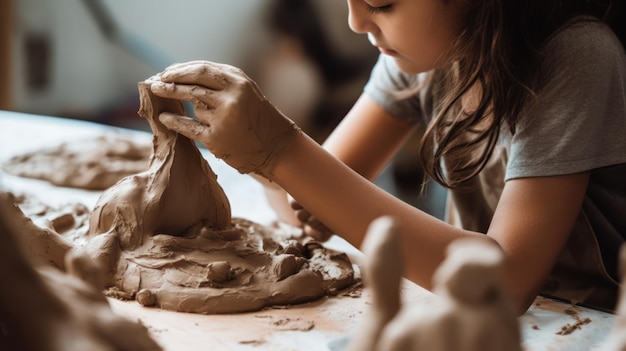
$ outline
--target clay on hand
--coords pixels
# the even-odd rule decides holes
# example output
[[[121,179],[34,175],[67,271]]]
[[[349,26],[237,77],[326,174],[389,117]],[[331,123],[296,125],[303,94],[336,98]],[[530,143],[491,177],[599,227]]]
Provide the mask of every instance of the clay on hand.
[[[38,228],[21,211],[15,204],[12,196],[0,193],[0,237],[2,241],[0,248],[0,279],[6,286],[0,289],[0,323],[3,327],[3,334],[0,338],[0,349],[21,350],[92,350],[99,351],[122,350],[157,350],[161,349],[150,337],[145,327],[115,315],[110,308],[106,299],[99,289],[99,269],[90,258],[77,252],[67,253],[67,245],[60,245],[55,233]],[[89,283],[53,267],[61,265],[51,259],[63,258],[65,267],[79,276],[91,279]],[[40,249],[47,243],[52,250],[62,252],[50,253],[50,259],[40,260],[45,252]]]
[[[240,70],[231,66],[204,61],[197,61],[170,66],[160,76],[161,82],[152,83],[152,93],[164,98],[189,101],[195,105],[195,114],[198,120],[187,117],[182,113],[174,113],[170,111],[161,114],[160,120],[166,127],[187,137],[201,142],[217,157],[222,159],[241,173],[255,172],[266,177],[271,176],[276,161],[300,130],[293,122],[282,114],[262,93],[256,84]]]
[[[183,106],[178,100],[160,98],[151,93],[151,86],[160,82],[156,77],[139,84],[141,107],[139,113],[148,120],[153,131],[153,154],[149,170],[124,179],[103,193],[90,217],[89,241],[83,250],[105,268],[104,282],[109,296],[136,300],[143,305],[178,311],[201,313],[231,313],[257,310],[270,305],[293,304],[313,300],[354,283],[354,271],[347,255],[329,250],[312,240],[290,240],[274,230],[242,219],[231,218],[230,205],[212,170],[195,145],[194,141],[165,127],[158,118],[165,110],[178,116],[183,114]]]
[[[303,230],[305,234],[318,240],[322,242],[328,241],[335,233],[330,229],[316,217],[314,216],[307,210],[298,202],[294,199],[290,199],[289,201],[291,208],[295,211],[296,217],[302,224]]]

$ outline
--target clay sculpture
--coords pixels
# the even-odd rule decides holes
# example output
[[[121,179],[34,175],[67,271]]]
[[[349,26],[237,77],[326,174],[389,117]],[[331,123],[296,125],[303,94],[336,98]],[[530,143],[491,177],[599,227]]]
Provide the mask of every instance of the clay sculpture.
[[[182,104],[178,101],[156,97],[150,90],[151,84],[160,80],[157,76],[139,83],[141,106],[139,114],[147,119],[154,133],[152,158],[148,170],[123,179],[103,193],[91,214],[88,244],[82,249],[105,269],[105,283],[108,295],[120,298],[133,299],[146,306],[156,306],[170,310],[200,313],[230,313],[257,310],[270,305],[294,304],[313,300],[354,283],[354,273],[351,262],[345,254],[332,251],[307,238],[291,238],[277,230],[242,219],[231,217],[230,204],[215,175],[193,141],[164,127],[158,119],[160,112],[185,113]]]
[[[399,307],[399,279],[402,269],[397,229],[392,219],[384,217],[373,222],[364,243],[363,250],[368,260],[364,269],[364,280],[371,292],[373,302],[366,314],[363,323],[355,332],[348,350],[378,350],[393,351],[397,350],[462,351],[521,350],[519,329],[517,318],[507,293],[503,288],[499,274],[504,257],[499,248],[482,240],[470,239],[460,239],[449,245],[447,258],[434,274],[434,292],[442,298],[437,306]]]

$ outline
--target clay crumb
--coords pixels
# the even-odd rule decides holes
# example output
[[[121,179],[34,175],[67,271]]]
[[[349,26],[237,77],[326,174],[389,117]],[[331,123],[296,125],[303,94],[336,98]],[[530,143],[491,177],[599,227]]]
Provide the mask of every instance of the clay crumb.
[[[308,331],[312,330],[315,326],[314,321],[308,320],[303,320],[299,318],[291,319],[293,318],[283,318],[285,319],[280,319],[271,323],[279,330],[290,331]]]
[[[560,328],[562,329],[555,334],[559,335],[568,335],[581,328],[583,325],[588,324],[591,322],[591,318],[587,318],[581,319],[576,315],[577,319],[575,323],[571,324],[568,323]]]
[[[166,328],[156,328],[152,326],[148,326],[147,329],[151,332],[156,334],[166,332],[169,330]]]
[[[362,295],[363,282],[359,282],[343,291],[340,295],[340,296],[345,297],[356,298],[360,298]]]
[[[243,340],[239,341],[239,344],[256,346],[261,345],[265,343],[265,340],[262,340],[252,339],[250,340]]]
[[[156,304],[156,296],[148,289],[142,289],[136,294],[136,298],[137,302],[146,307],[153,306]]]
[[[135,298],[134,294],[128,293],[119,289],[118,287],[114,286],[104,291],[104,295],[108,297],[115,298],[121,300],[134,300]]]

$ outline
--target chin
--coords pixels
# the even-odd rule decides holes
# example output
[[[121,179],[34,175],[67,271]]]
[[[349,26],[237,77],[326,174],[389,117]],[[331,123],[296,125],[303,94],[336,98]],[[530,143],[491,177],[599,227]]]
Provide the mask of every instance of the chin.
[[[399,69],[405,73],[410,74],[417,74],[425,72],[432,70],[434,66],[407,60],[407,59],[399,57],[395,57],[395,60]]]

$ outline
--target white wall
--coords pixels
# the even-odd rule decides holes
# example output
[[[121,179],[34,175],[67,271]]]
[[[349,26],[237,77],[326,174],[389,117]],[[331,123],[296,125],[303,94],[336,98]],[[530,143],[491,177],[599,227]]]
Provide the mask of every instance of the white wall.
[[[80,115],[100,109],[136,91],[136,82],[144,79],[158,71],[106,40],[101,33],[81,0],[15,0],[16,22],[13,34],[13,55],[14,109],[19,111],[55,115]],[[224,62],[246,68],[257,47],[263,47],[262,42],[266,37],[260,14],[266,2],[255,0],[229,0],[225,1],[193,0],[172,1],[168,0],[104,0],[107,6],[120,27],[140,38],[146,43],[161,51],[174,62],[202,59]],[[25,82],[24,38],[31,33],[46,36],[51,42],[50,85],[40,91],[29,91]]]
[[[134,98],[136,83],[161,70],[147,64],[119,46],[106,40],[82,0],[14,0],[16,17],[13,34],[13,107],[18,111],[51,115],[77,117],[96,120],[98,112]],[[264,17],[269,0],[102,0],[123,32],[131,34],[160,53],[164,66],[176,62],[203,59],[231,64],[242,68],[254,78],[254,71],[270,46],[270,37]],[[345,0],[314,0],[337,49],[356,58],[366,50],[372,50],[365,37],[351,32],[347,24],[347,5]],[[51,52],[49,85],[40,91],[34,91],[26,86],[24,39],[32,33],[49,39]]]

